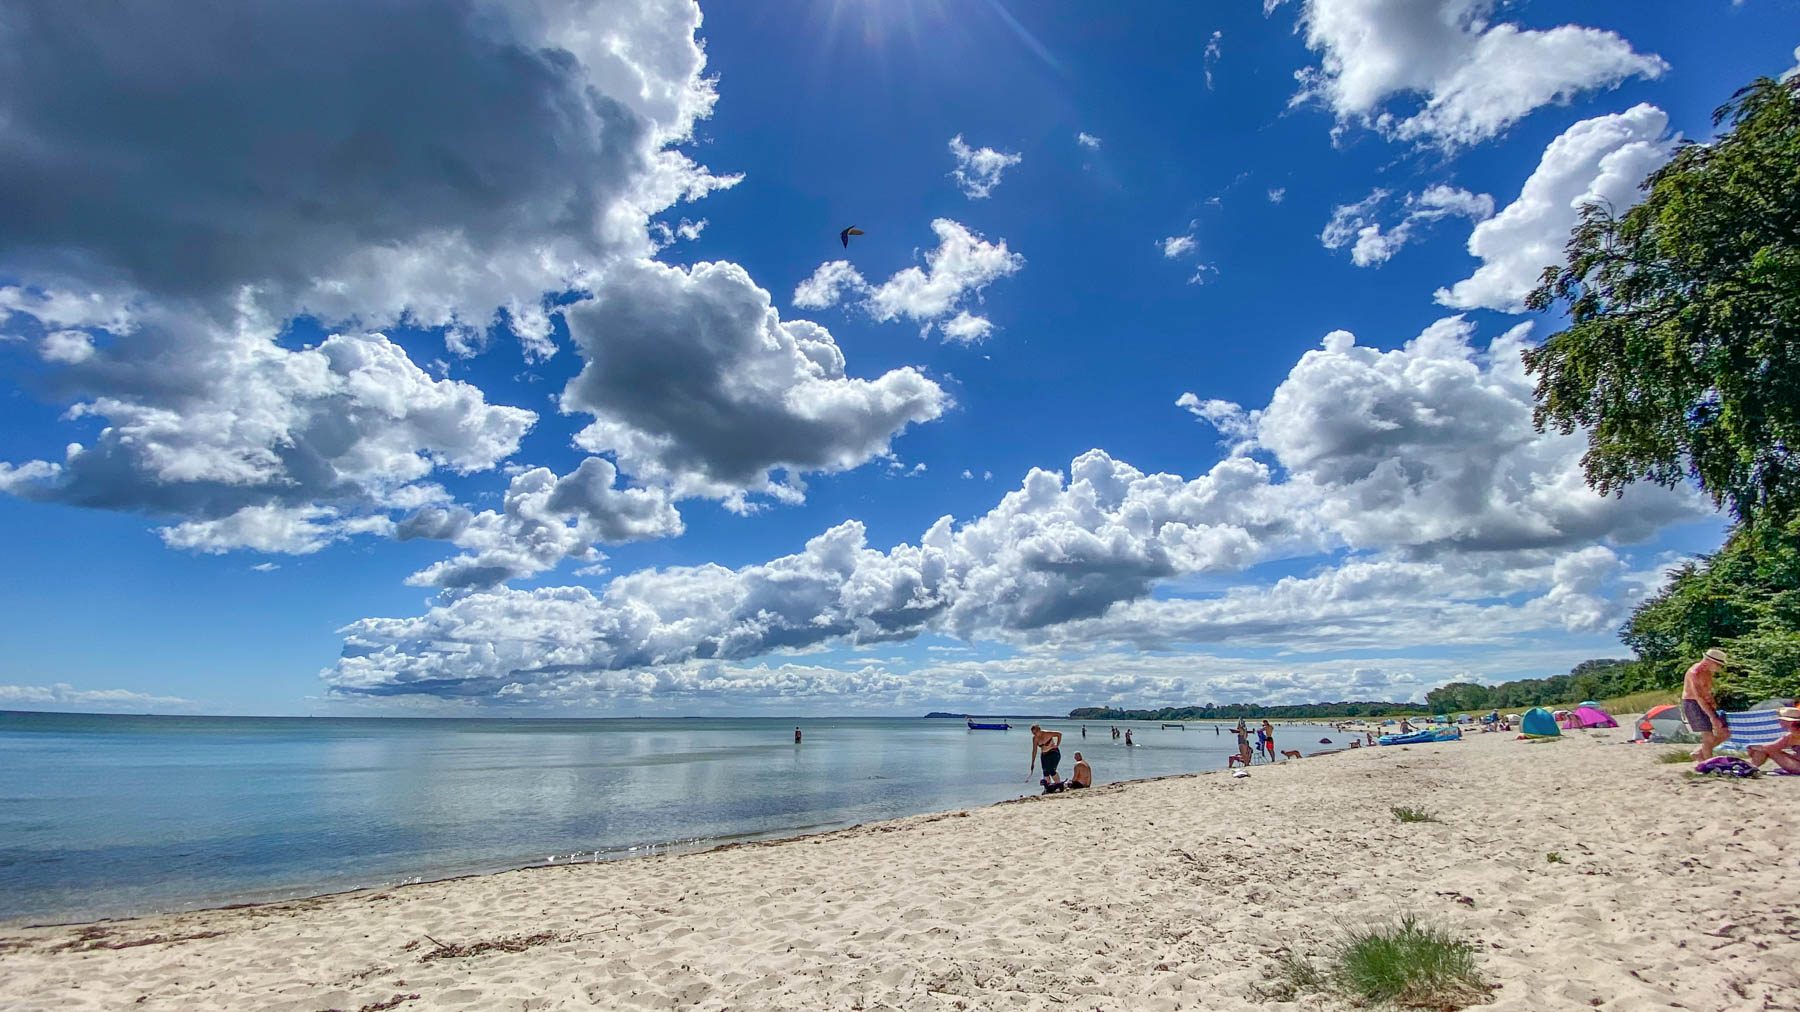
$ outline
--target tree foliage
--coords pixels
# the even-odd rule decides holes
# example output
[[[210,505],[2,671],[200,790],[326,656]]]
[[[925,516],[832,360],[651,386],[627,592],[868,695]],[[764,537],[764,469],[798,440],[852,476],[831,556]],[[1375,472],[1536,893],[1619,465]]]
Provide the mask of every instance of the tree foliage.
[[[1712,144],[1684,144],[1669,163],[1644,181],[1645,201],[1622,214],[1597,204],[1587,207],[1567,246],[1567,268],[1550,268],[1527,302],[1535,310],[1565,303],[1570,324],[1524,356],[1527,369],[1537,377],[1535,424],[1568,433],[1582,426],[1590,444],[1583,462],[1589,484],[1608,495],[1639,479],[1674,486],[1689,477],[1740,518],[1763,514],[1793,516],[1800,505],[1800,317],[1800,77],[1784,84],[1765,77],[1743,89],[1715,113],[1715,123],[1729,126]]]
[[[1800,692],[1800,521],[1800,516],[1780,524],[1766,520],[1742,521],[1733,528],[1720,552],[1680,566],[1665,587],[1635,610],[1620,635],[1657,674],[1660,681],[1677,686],[1686,667],[1708,646],[1723,646],[1733,659],[1720,679],[1721,700],[1729,706],[1749,705],[1769,697],[1787,697]]]
[[[1381,717],[1391,715],[1420,713],[1420,704],[1377,701],[1349,701],[1320,703],[1279,705],[1241,704],[1208,704],[1201,706],[1167,707],[1156,709],[1129,709],[1105,707],[1081,707],[1070,711],[1069,719],[1098,721],[1111,720],[1167,721],[1206,720],[1233,720],[1242,718],[1302,719],[1352,717]]]
[[[1661,687],[1655,683],[1658,676],[1638,662],[1616,659],[1584,661],[1567,674],[1516,680],[1491,686],[1468,682],[1450,683],[1426,694],[1426,703],[1433,713],[1478,713],[1496,709],[1518,710],[1541,705],[1563,704],[1589,698],[1600,699]]]

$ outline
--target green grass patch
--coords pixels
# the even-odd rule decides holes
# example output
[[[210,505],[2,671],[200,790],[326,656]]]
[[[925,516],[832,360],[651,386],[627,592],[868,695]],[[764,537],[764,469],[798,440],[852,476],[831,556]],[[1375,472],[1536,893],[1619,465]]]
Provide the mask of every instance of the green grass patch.
[[[1397,806],[1390,809],[1397,822],[1406,823],[1417,823],[1436,822],[1440,821],[1436,816],[1424,810],[1403,806]]]
[[[1548,852],[1546,855],[1547,862],[1553,864],[1562,864],[1567,862],[1559,852]]]
[[[1679,703],[1679,692],[1672,690],[1653,690],[1600,700],[1601,707],[1615,716],[1638,714],[1642,714],[1659,705]],[[1564,708],[1573,708],[1572,704]]]
[[[1679,749],[1665,751],[1658,754],[1656,761],[1661,764],[1682,764],[1694,762],[1694,756],[1691,751]]]
[[[1422,924],[1410,914],[1394,925],[1353,930],[1326,957],[1322,966],[1298,957],[1288,957],[1280,967],[1284,991],[1295,993],[1334,992],[1359,1005],[1393,1005],[1410,1009],[1455,1010],[1487,1001],[1491,989],[1478,972],[1475,947],[1440,929]]]

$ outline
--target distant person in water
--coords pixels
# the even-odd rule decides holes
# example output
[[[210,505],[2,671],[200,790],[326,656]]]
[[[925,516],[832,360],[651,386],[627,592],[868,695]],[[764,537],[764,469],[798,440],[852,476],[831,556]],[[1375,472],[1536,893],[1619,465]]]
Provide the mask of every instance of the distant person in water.
[[[1275,739],[1273,725],[1267,720],[1263,720],[1261,727],[1261,731],[1264,748],[1268,760],[1272,762],[1276,759]]]
[[[1085,725],[1081,725],[1081,734],[1084,741],[1087,737],[1087,729]]]
[[[1062,780],[1057,770],[1060,760],[1060,743],[1062,736],[1061,732],[1043,730],[1038,724],[1032,724],[1030,728],[1032,744],[1031,766],[1036,766],[1041,762],[1044,779],[1060,788]]]
[[[1092,786],[1092,773],[1090,765],[1079,751],[1074,754],[1074,763],[1071,778],[1068,784],[1069,789],[1084,789]]]
[[[1130,729],[1126,729],[1124,732],[1124,744],[1126,747],[1130,747],[1134,745],[1132,738],[1132,733]]]
[[[794,737],[793,739],[795,744],[802,744],[802,731],[800,727],[796,726],[794,730]]]

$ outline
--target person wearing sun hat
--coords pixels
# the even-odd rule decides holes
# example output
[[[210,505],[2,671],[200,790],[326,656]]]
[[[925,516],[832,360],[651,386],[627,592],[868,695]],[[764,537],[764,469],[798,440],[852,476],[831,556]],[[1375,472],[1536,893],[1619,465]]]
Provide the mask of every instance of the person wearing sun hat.
[[[1688,727],[1701,738],[1701,744],[1694,754],[1695,760],[1702,761],[1712,758],[1714,749],[1729,737],[1730,732],[1722,713],[1717,709],[1714,692],[1714,678],[1729,660],[1726,652],[1717,646],[1705,650],[1701,660],[1688,669],[1684,681],[1682,700],[1683,714]]]
[[[1783,729],[1782,737],[1766,746],[1752,746],[1747,749],[1748,759],[1754,767],[1761,767],[1765,762],[1773,761],[1779,769],[1788,773],[1800,775],[1800,707],[1788,706],[1777,709],[1777,717]]]

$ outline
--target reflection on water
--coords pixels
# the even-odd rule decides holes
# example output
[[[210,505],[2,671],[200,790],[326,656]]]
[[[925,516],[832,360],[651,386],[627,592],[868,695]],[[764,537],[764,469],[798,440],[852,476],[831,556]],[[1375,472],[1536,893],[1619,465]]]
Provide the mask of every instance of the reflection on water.
[[[991,803],[1037,790],[1025,732],[968,732],[960,721],[912,719],[804,719],[805,745],[792,745],[792,719],[423,720],[413,719],[183,718],[0,713],[0,920],[63,919],[113,915],[315,892],[539,863],[549,856],[615,857],[655,847],[791,834],[903,815]],[[1083,742],[1078,722],[1045,720],[1064,733],[1064,774],[1083,750],[1101,782],[1218,768],[1235,739],[1197,722],[1182,730],[1127,723],[1140,747],[1126,749],[1097,723]],[[1280,727],[1279,747],[1316,751],[1329,732],[1318,727]]]

